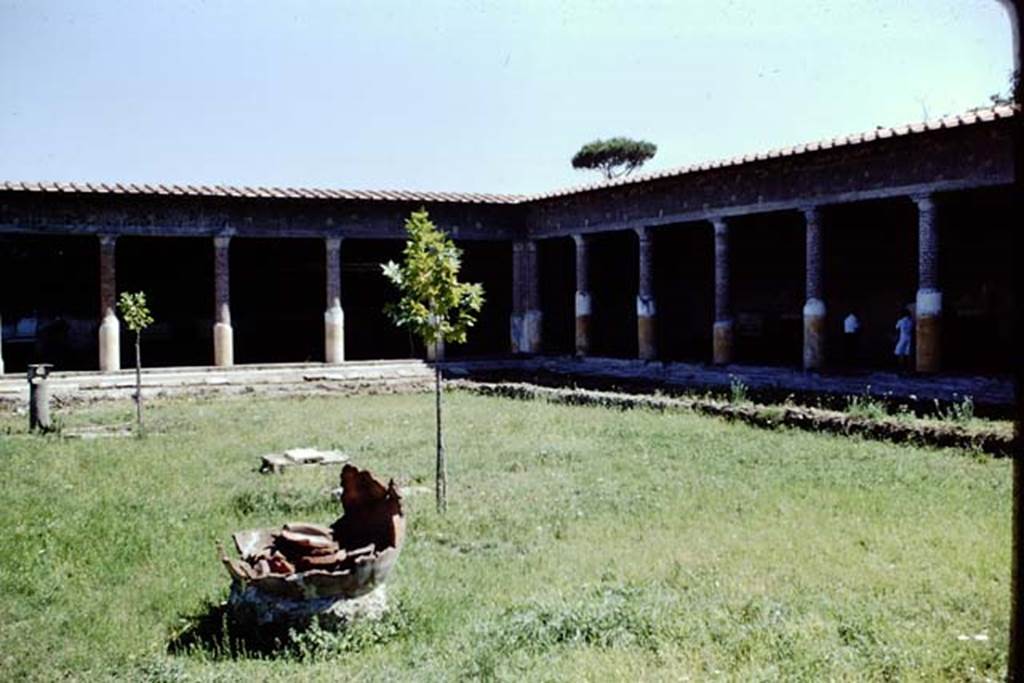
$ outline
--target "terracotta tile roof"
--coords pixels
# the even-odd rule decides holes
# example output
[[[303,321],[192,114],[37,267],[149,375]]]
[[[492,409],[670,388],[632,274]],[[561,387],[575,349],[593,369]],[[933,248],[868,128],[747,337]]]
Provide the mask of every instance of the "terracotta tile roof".
[[[94,194],[175,195],[222,197],[267,198],[271,199],[290,198],[347,199],[352,200],[434,202],[491,204],[513,204],[521,201],[525,198],[520,195],[457,192],[383,191],[305,188],[232,186],[216,185],[209,186],[195,185],[106,183],[86,182],[34,182],[0,181],[0,190],[35,192]]]
[[[631,176],[608,181],[576,186],[530,195],[518,195],[458,192],[387,190],[361,190],[273,187],[124,184],[73,182],[34,182],[0,181],[0,191],[51,192],[90,194],[178,195],[195,196],[261,198],[304,198],[385,201],[407,201],[494,204],[516,204],[655,180],[782,157],[797,155],[844,146],[943,129],[948,129],[1010,118],[1016,115],[1016,107],[997,106],[924,122],[874,130],[781,148],[754,154],[748,154]]]
[[[634,175],[613,180],[570,187],[531,195],[522,200],[526,202],[570,195],[612,187],[635,184],[657,179],[674,177],[690,173],[795,155],[849,145],[855,145],[883,139],[943,129],[948,129],[1009,118],[1016,114],[1017,106],[997,106],[924,122],[874,130],[776,149],[761,153],[736,156],[731,158],[697,163],[687,166]]]

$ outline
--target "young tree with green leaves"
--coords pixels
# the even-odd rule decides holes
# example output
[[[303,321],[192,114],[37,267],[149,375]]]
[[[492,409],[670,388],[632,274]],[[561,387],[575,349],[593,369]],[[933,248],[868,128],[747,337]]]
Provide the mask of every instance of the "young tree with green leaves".
[[[122,291],[118,301],[118,308],[128,328],[135,333],[135,347],[136,387],[135,396],[137,419],[137,435],[141,436],[143,432],[143,426],[141,380],[141,331],[154,322],[147,305],[146,298],[144,292],[131,293]]]
[[[572,168],[599,170],[607,180],[627,175],[644,164],[656,154],[658,148],[654,143],[622,137],[616,137],[605,140],[595,140],[581,147],[572,160]]]
[[[432,223],[426,209],[412,212],[404,224],[408,235],[401,265],[391,261],[382,265],[383,275],[396,286],[401,294],[400,301],[386,306],[385,312],[396,325],[405,327],[435,349],[436,463],[435,491],[438,512],[444,512],[447,507],[447,474],[442,422],[442,379],[440,361],[442,342],[465,343],[468,331],[475,323],[484,301],[483,287],[477,283],[463,283],[458,280],[462,252],[446,234]]]

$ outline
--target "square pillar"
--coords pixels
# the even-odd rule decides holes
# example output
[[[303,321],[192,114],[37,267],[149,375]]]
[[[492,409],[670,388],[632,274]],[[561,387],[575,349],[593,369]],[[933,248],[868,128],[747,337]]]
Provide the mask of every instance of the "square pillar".
[[[589,289],[589,258],[587,237],[581,234],[573,236],[576,248],[576,282],[575,305],[575,350],[577,356],[585,356],[589,354],[590,348],[591,307],[591,297]]]
[[[510,321],[511,347],[513,354],[530,354],[539,353],[541,345],[541,329],[542,316],[539,306],[539,285],[537,263],[537,244],[533,239],[513,242],[513,309]]]
[[[656,307],[653,284],[653,237],[649,228],[638,228],[636,231],[639,243],[639,256],[638,283],[636,303],[637,311],[638,357],[643,360],[652,360],[657,358],[656,318]]]
[[[718,364],[730,364],[733,359],[733,325],[731,307],[731,289],[729,265],[729,227],[725,218],[712,218],[715,248],[715,320],[713,330],[713,363]]]
[[[116,316],[116,235],[101,235],[99,238],[100,322],[98,334],[99,352],[99,368],[101,372],[112,372],[120,370],[119,322]]]
[[[230,236],[219,236],[214,238],[214,274],[215,296],[215,320],[213,333],[214,343],[214,364],[219,367],[233,366],[233,330],[231,322],[230,303],[230,261],[229,256]]]
[[[817,207],[806,207],[802,211],[805,220],[806,238],[805,264],[806,300],[803,309],[803,366],[805,370],[820,370],[824,364],[826,333],[826,308],[823,291],[823,248],[820,221],[820,213]]]
[[[337,364],[344,362],[344,315],[340,300],[341,294],[341,270],[340,253],[342,238],[338,237],[330,237],[325,239],[326,255],[326,300],[327,304],[324,319],[325,349],[325,362],[331,364]]]
[[[938,262],[939,258],[939,247],[934,200],[930,194],[913,196],[918,212],[918,288],[916,296],[915,334],[916,340],[916,368],[919,373],[936,373],[941,367],[942,294],[939,284]]]

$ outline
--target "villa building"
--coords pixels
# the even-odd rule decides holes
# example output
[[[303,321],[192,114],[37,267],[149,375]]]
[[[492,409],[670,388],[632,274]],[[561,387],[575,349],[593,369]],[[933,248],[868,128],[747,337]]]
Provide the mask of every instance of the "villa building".
[[[467,344],[447,349],[449,355],[574,354],[652,360],[797,366],[816,371],[843,362],[878,368],[891,364],[896,321],[910,305],[915,317],[915,360],[920,372],[1000,374],[1010,371],[1012,250],[1014,169],[1011,137],[1014,109],[999,107],[931,122],[886,129],[717,162],[527,196],[464,193],[120,184],[0,182],[0,372],[21,372],[29,361],[52,362],[60,369],[112,371],[130,363],[130,346],[114,309],[117,292],[145,290],[157,321],[144,342],[146,366],[203,365],[411,357],[425,353],[407,333],[392,326],[381,310],[393,293],[378,264],[401,256],[404,218],[421,207],[464,248],[463,278],[484,283],[487,304]],[[857,358],[842,357],[843,320],[852,312],[861,321]]]

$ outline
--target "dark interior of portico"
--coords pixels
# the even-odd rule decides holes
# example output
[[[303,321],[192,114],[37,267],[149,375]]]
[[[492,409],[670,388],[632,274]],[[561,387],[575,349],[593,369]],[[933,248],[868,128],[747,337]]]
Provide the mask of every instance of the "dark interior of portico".
[[[213,244],[210,238],[146,237],[119,237],[116,244],[116,268],[117,292],[144,292],[154,323],[142,333],[142,360],[144,367],[212,365],[212,349],[213,283]],[[121,321],[121,364],[123,368],[134,367],[134,333],[127,328],[119,311]]]
[[[396,327],[383,311],[385,304],[398,300],[398,290],[382,275],[381,264],[391,261],[401,262],[404,242],[400,240],[346,239],[342,244],[342,305],[345,316],[345,355],[347,360],[364,360],[423,357],[423,346],[407,330]]]
[[[509,319],[512,309],[512,247],[510,242],[486,241],[464,241],[457,244],[463,251],[460,281],[483,284],[485,302],[475,325],[469,330],[466,344],[452,344],[446,349],[449,358],[497,355],[508,353],[510,341]]]
[[[302,362],[322,360],[324,351],[323,317],[326,306],[325,246],[322,239],[295,239],[233,238],[231,245],[231,309],[236,363]]]
[[[714,246],[711,225],[707,222],[691,222],[654,229],[653,275],[657,309],[658,357],[663,360],[690,362],[710,362],[712,353],[712,328],[714,316]]]
[[[637,319],[636,304],[638,273],[638,239],[635,233],[631,230],[605,233],[588,236],[589,268],[592,315],[591,322],[591,355],[624,358],[637,358]]]
[[[943,336],[942,363],[945,371],[972,373],[1008,373],[1012,367],[1013,267],[1012,230],[1019,229],[1012,217],[1017,215],[1011,195],[1004,187],[939,195],[937,199],[940,241],[940,283],[943,290]]]
[[[538,241],[539,303],[542,313],[542,348],[545,353],[554,354],[571,354],[574,350],[574,329],[575,263],[575,248],[573,240],[567,237],[544,239]]]
[[[0,289],[4,294],[0,299],[0,317],[3,327],[3,355],[6,372],[23,372],[28,363],[39,362],[53,363],[56,370],[96,370],[99,297],[98,270],[98,241],[95,236],[23,235],[10,234],[0,237]]]
[[[827,311],[827,332],[826,355],[833,368],[895,368],[893,353],[896,340],[895,323],[915,301],[917,285],[917,241],[918,221],[916,207],[908,197],[840,205],[822,213],[824,280]],[[860,320],[859,344],[853,358],[848,358],[843,337],[843,321],[853,311]]]
[[[805,233],[804,218],[798,212],[759,213],[729,220],[730,260],[734,330],[735,360],[741,363],[766,365],[799,366],[802,361],[802,311],[805,299]]]

